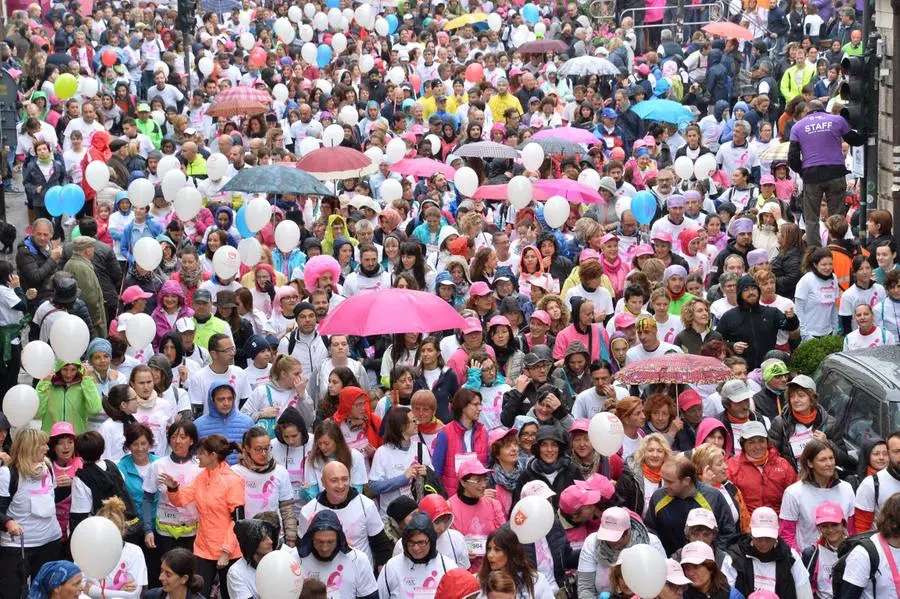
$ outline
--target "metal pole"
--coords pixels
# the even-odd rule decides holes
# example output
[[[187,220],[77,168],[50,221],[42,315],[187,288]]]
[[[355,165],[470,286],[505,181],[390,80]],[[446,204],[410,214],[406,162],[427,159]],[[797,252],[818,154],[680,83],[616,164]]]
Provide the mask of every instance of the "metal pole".
[[[873,81],[876,110],[876,122],[873,132],[866,126],[867,139],[863,148],[863,175],[858,183],[859,207],[858,221],[859,231],[859,240],[864,246],[866,235],[866,224],[869,196],[869,182],[877,180],[877,173],[872,177],[873,165],[877,170],[877,154],[876,150],[877,136],[877,126],[878,78],[873,76]],[[863,56],[869,60],[871,44],[870,36],[873,32],[873,4],[875,0],[865,0],[863,10]]]
[[[192,32],[188,29],[183,30],[184,42],[184,46],[185,50],[184,55],[184,66],[187,79],[186,83],[187,101],[190,102],[190,96],[192,92],[191,88],[192,80],[192,72],[191,57],[193,53],[192,44]]]
[[[894,145],[893,163],[895,167],[894,179],[891,192],[892,197],[894,220],[894,235],[900,234],[900,184],[898,184],[897,167],[898,159],[897,150],[900,143],[900,117],[900,95],[895,93],[891,95],[892,101],[891,111],[892,115],[892,141]],[[892,45],[891,74],[893,85],[897,86],[897,78],[900,73],[900,0],[892,0],[893,18],[891,34],[892,38]]]

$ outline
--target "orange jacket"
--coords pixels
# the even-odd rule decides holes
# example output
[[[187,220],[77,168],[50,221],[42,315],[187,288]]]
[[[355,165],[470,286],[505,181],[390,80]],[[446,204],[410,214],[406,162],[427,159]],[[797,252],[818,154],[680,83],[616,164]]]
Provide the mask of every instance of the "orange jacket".
[[[184,507],[194,501],[199,515],[199,525],[194,546],[194,554],[203,559],[218,560],[223,550],[228,552],[231,560],[243,557],[234,531],[233,510],[245,504],[245,481],[232,471],[229,465],[223,461],[213,470],[204,468],[190,485],[180,487],[174,492],[168,492],[168,497],[172,504],[178,507]]]

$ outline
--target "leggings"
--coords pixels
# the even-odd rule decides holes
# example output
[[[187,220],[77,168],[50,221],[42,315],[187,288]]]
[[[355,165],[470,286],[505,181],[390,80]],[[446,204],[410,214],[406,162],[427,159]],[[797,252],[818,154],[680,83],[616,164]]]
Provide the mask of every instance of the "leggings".
[[[227,573],[229,569],[237,560],[230,561],[228,567],[224,568],[219,568],[216,560],[209,560],[195,556],[196,573],[202,577],[204,581],[204,597],[212,597],[211,592],[214,581],[218,574],[219,587],[221,599],[230,599],[227,587]]]

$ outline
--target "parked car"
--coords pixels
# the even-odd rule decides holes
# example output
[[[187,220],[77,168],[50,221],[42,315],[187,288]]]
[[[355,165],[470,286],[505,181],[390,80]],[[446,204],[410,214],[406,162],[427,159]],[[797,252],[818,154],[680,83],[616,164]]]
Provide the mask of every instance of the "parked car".
[[[832,354],[822,362],[815,375],[820,404],[843,425],[847,447],[854,459],[864,439],[885,438],[900,428],[900,346],[894,345]]]

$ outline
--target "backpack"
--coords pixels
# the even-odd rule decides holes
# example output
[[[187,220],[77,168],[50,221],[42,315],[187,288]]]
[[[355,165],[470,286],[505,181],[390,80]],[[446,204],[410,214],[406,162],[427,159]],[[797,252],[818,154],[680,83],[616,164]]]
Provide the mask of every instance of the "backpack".
[[[442,483],[440,478],[431,466],[426,466],[426,475],[423,477],[417,477],[411,486],[411,491],[413,499],[418,503],[426,496],[432,494],[438,494],[447,499],[448,495]],[[423,464],[423,448],[428,452],[423,436],[419,433],[419,440],[417,444],[417,456],[419,464]]]
[[[873,597],[875,597],[875,585],[880,563],[880,557],[872,537],[877,534],[875,530],[869,532],[853,535],[844,540],[838,548],[837,553],[838,559],[832,569],[832,588],[834,597],[840,597],[842,592],[842,584],[848,556],[855,547],[862,546],[869,556],[870,564],[870,572],[869,579],[873,588]]]

